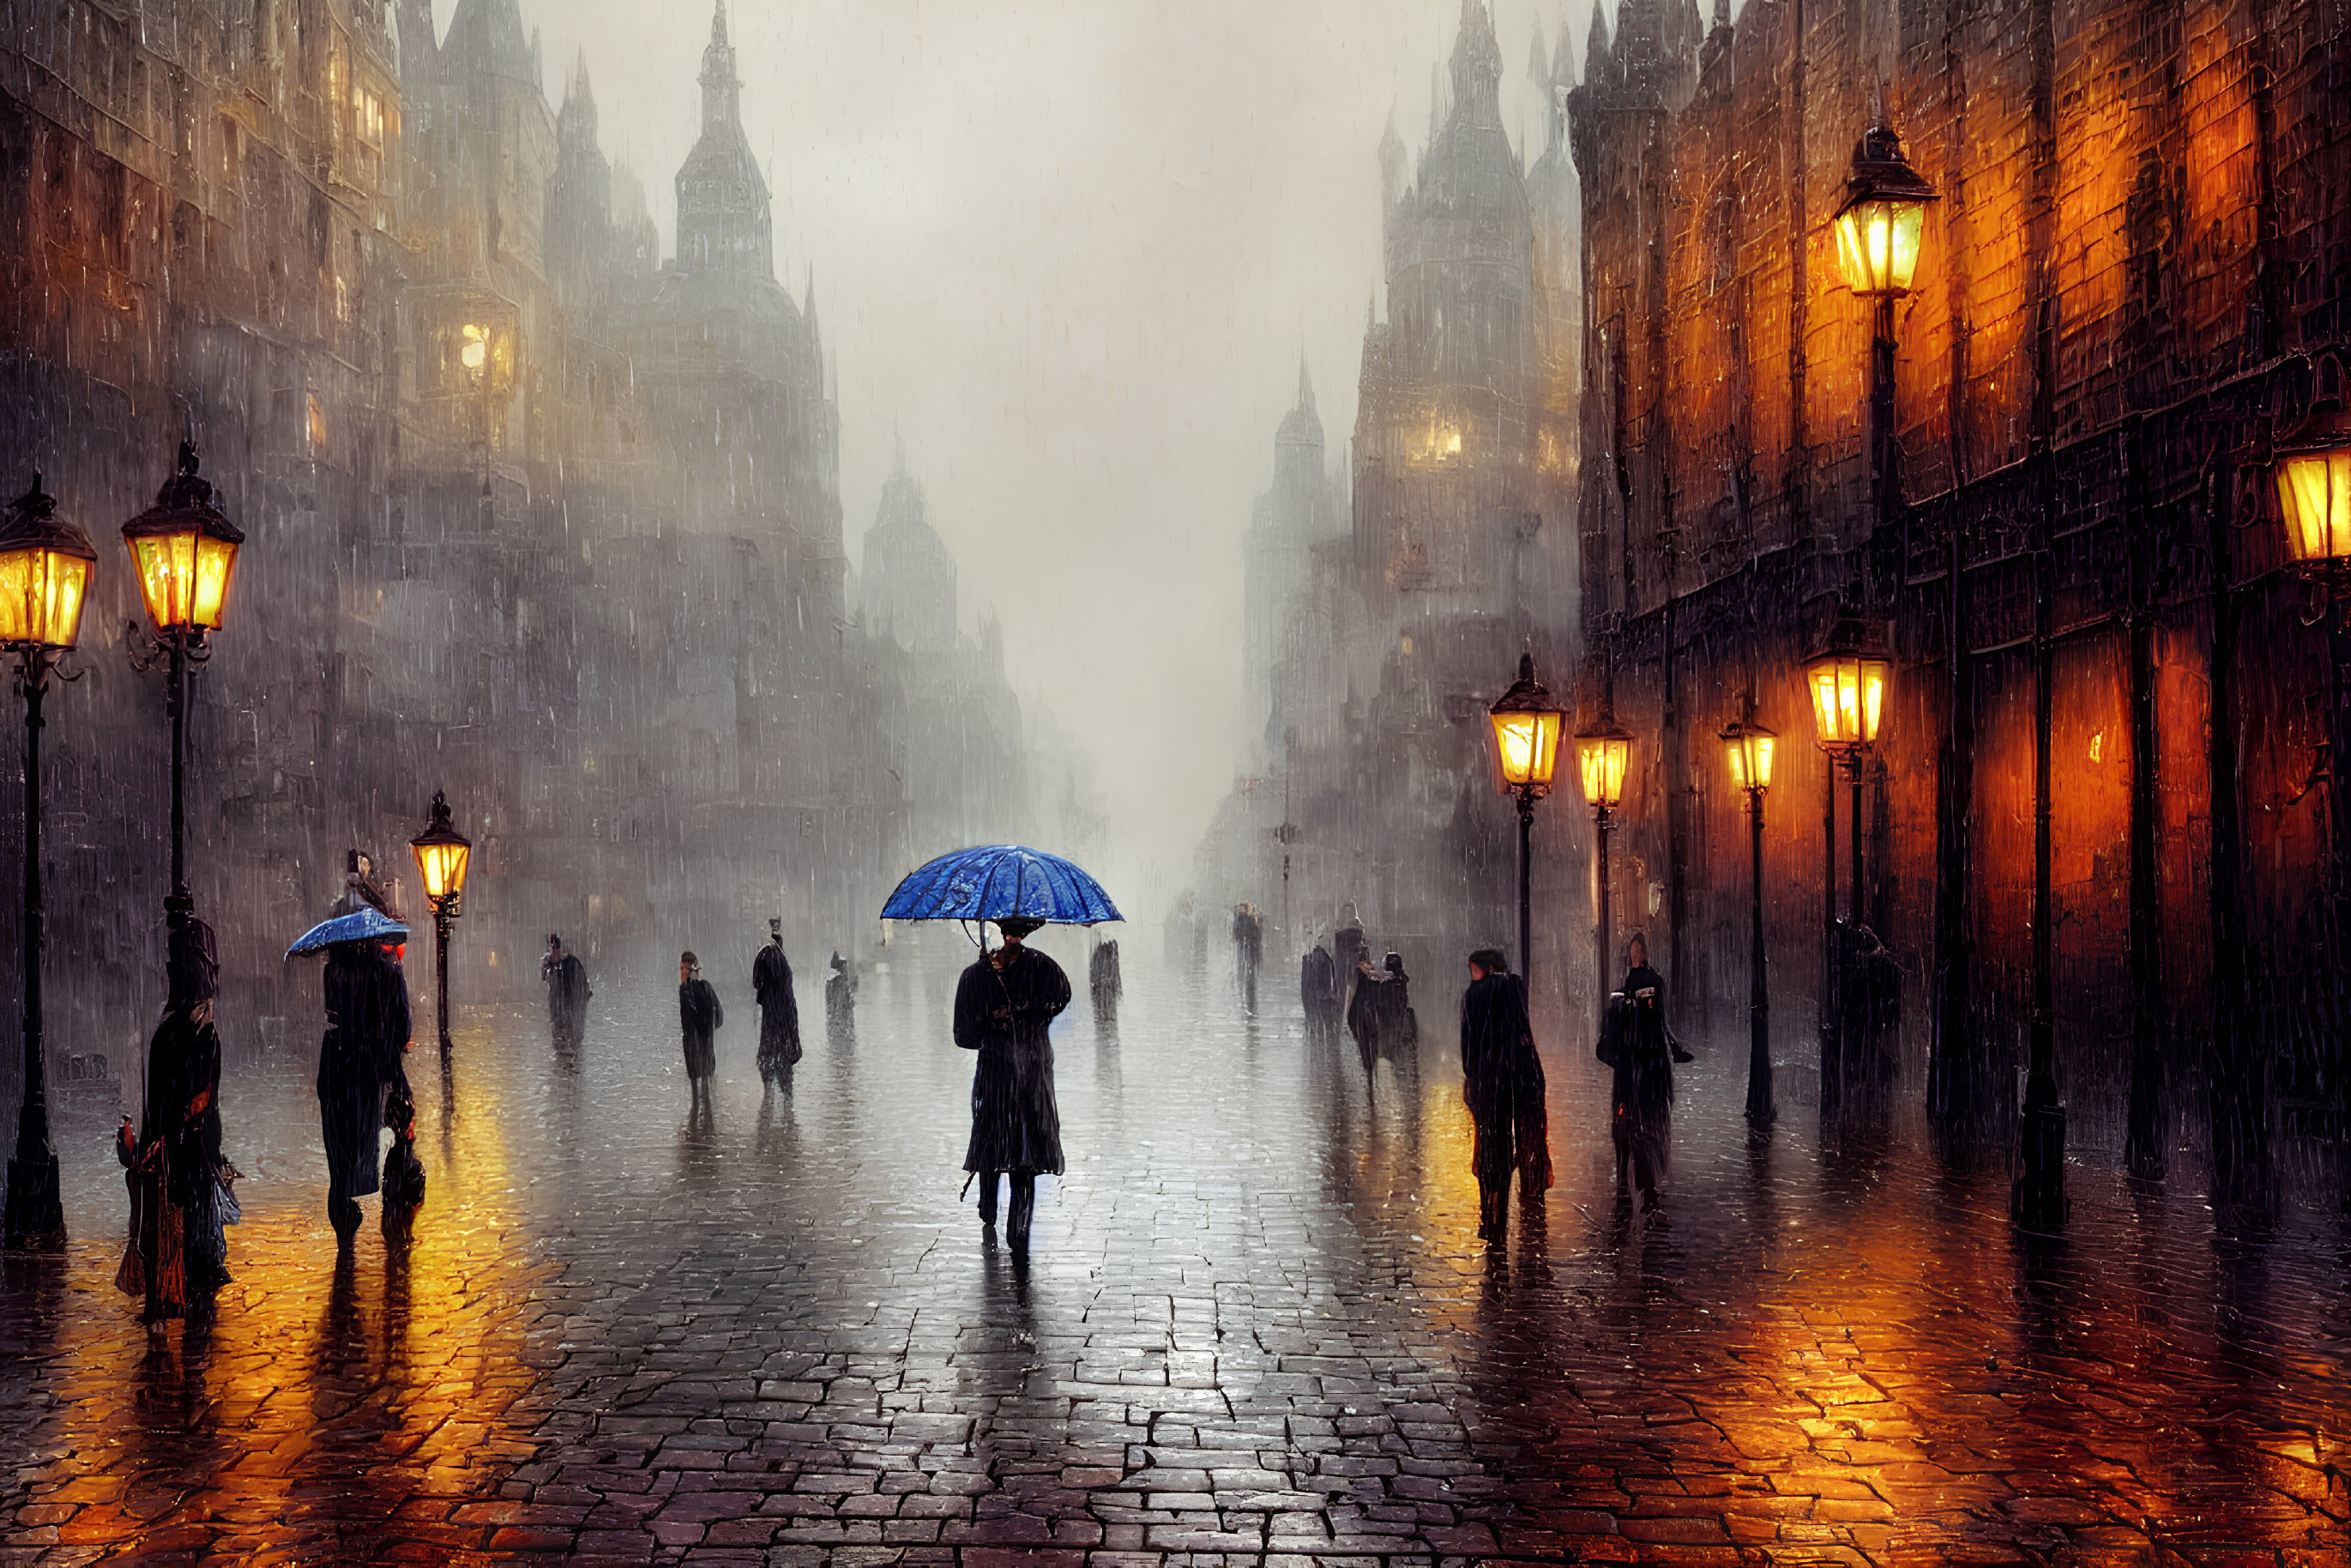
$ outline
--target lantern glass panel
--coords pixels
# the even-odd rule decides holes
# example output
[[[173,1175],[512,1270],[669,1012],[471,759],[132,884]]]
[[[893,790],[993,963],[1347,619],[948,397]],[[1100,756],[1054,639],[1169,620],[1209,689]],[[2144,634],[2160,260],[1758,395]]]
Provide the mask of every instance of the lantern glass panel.
[[[221,625],[238,548],[235,543],[207,535],[195,527],[166,533],[141,535],[129,539],[145,607],[157,629],[214,630]]]
[[[1877,737],[1883,711],[1883,700],[1888,668],[1887,663],[1882,660],[1865,659],[1859,662],[1859,739],[1874,745]]]
[[[470,845],[463,842],[418,843],[413,846],[427,897],[437,902],[462,892],[469,864]]]
[[[37,545],[0,554],[0,643],[32,645],[65,651],[76,645],[91,562],[77,555]]]
[[[1579,772],[1585,800],[1592,806],[1613,810],[1620,803],[1629,755],[1629,737],[1602,734],[1577,737]]]
[[[1503,792],[1522,789],[1547,794],[1555,772],[1563,714],[1555,711],[1505,711],[1489,714],[1495,738],[1499,787]]]
[[[1750,790],[1768,789],[1771,782],[1775,736],[1750,728],[1726,737],[1727,751],[1735,786]]]
[[[2277,464],[2277,484],[2290,549],[2297,562],[2323,563],[2351,559],[2351,448],[2303,454],[2286,457]]]
[[[1852,292],[1867,298],[1907,294],[1912,286],[1922,245],[1925,203],[1917,200],[1871,196],[1850,204],[1835,220],[1840,267]]]

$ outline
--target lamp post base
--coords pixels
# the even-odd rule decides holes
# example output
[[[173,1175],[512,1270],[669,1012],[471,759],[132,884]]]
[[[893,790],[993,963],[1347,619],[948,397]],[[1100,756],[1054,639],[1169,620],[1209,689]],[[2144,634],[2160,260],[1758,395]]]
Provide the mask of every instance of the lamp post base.
[[[66,1249],[67,1237],[60,1198],[58,1162],[54,1151],[43,1155],[12,1158],[8,1163],[5,1235],[5,1248],[9,1252],[48,1254],[61,1253]]]
[[[2053,1234],[2064,1229],[2071,1207],[2065,1194],[2064,1158],[2067,1112],[2057,1100],[2053,1082],[2044,1082],[2043,1074],[2034,1073],[2028,1083],[2027,1101],[2022,1115],[2021,1170],[2012,1193],[2012,1218],[2029,1232]]]

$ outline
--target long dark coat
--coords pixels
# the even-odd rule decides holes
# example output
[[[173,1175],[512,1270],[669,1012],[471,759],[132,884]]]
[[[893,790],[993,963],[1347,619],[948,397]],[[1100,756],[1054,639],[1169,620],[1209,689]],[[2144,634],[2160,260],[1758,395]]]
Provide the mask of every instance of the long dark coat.
[[[967,1172],[1062,1173],[1064,1163],[1053,1078],[1053,1053],[1047,1029],[1070,1003],[1072,990],[1063,970],[1046,955],[1021,946],[977,959],[963,973],[954,1005],[954,1038],[957,1046],[978,1051],[972,1091],[973,1126],[965,1163]]]
[[[1301,1003],[1310,1027],[1318,1031],[1334,1033],[1340,1011],[1338,972],[1332,953],[1319,946],[1305,954],[1301,962]]]
[[[708,1079],[715,1071],[715,1033],[724,1021],[723,1009],[714,988],[706,979],[696,978],[680,984],[679,996],[684,1061],[690,1080]]]
[[[322,1042],[316,1082],[332,1189],[352,1198],[378,1191],[377,1155],[386,1090],[405,1079],[401,1059],[412,1033],[409,998],[402,969],[387,946],[376,942],[337,943],[329,947],[322,982],[328,1025]]]
[[[1622,988],[1625,1008],[1614,1054],[1612,1092],[1615,1133],[1620,1147],[1646,1153],[1658,1173],[1666,1170],[1669,1144],[1673,1082],[1670,1036],[1666,1015],[1666,992],[1662,975],[1645,965],[1629,970]]]
[[[587,1004],[592,994],[583,966],[575,955],[565,953],[560,956],[542,963],[548,988],[550,1025],[557,1040],[575,1044],[584,1037]]]
[[[1514,1170],[1521,1174],[1522,1189],[1542,1190],[1552,1185],[1552,1171],[1548,1148],[1544,1073],[1531,1032],[1522,977],[1506,974],[1491,974],[1471,982],[1463,994],[1459,1041],[1465,1078],[1463,1096],[1476,1129],[1472,1167],[1482,1188],[1507,1187]]]
[[[764,1077],[798,1063],[803,1057],[793,976],[787,956],[778,943],[771,942],[758,950],[754,961],[753,986],[761,1016],[761,1034],[756,1060]]]
[[[191,1301],[206,1296],[227,1279],[221,1193],[220,1041],[212,1018],[217,966],[210,927],[192,919],[171,935],[167,966],[171,994],[149,1048],[141,1123],[135,1143],[121,1148],[132,1202],[130,1244],[117,1279],[119,1287],[145,1298],[145,1315],[150,1321],[183,1315]]]

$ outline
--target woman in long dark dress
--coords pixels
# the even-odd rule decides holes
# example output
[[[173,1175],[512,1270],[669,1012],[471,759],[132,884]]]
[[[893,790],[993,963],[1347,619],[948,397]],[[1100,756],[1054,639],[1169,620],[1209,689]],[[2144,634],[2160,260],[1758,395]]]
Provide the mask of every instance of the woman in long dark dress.
[[[1668,1167],[1675,1047],[1666,1017],[1664,978],[1648,966],[1645,936],[1636,932],[1626,946],[1629,968],[1621,991],[1625,1010],[1614,1053],[1612,1091],[1613,1125],[1620,1183],[1629,1162],[1634,1187],[1642,1195],[1642,1208],[1651,1228],[1665,1228],[1670,1225],[1662,1208],[1658,1186]]]
[[[1552,1186],[1552,1171],[1548,1148],[1544,1073],[1531,1032],[1522,978],[1509,973],[1503,955],[1489,947],[1469,956],[1470,984],[1463,995],[1460,1034],[1465,1100],[1475,1128],[1473,1167],[1480,1190],[1480,1237],[1496,1243],[1505,1239],[1511,1176],[1517,1173],[1522,1200],[1532,1205]]]
[[[128,1167],[132,1201],[131,1246],[117,1281],[127,1292],[143,1296],[142,1320],[153,1327],[172,1317],[204,1318],[219,1286],[227,1282],[222,1195],[221,1119],[217,1102],[222,1052],[212,1016],[218,973],[212,928],[188,915],[176,916],[167,942],[167,1002],[149,1048],[141,1124],[134,1145],[126,1121],[118,1152]]]
[[[715,1033],[724,1021],[723,1009],[714,987],[700,976],[697,957],[689,950],[681,955],[679,996],[684,1061],[694,1096],[698,1099],[707,1092],[707,1082],[715,1071]]]
[[[793,1088],[793,1070],[803,1055],[793,973],[781,942],[781,920],[771,918],[769,941],[754,956],[753,988],[760,1013],[760,1034],[756,1059],[764,1083],[770,1089],[779,1085],[789,1093]]]
[[[973,1126],[964,1167],[980,1180],[979,1212],[985,1227],[995,1226],[998,1175],[1010,1176],[1009,1243],[1018,1253],[1028,1249],[1038,1174],[1061,1174],[1064,1166],[1048,1027],[1071,1000],[1071,988],[1064,972],[1050,957],[1026,948],[1024,938],[1045,923],[1009,917],[998,922],[1004,944],[973,962],[960,978],[954,1010],[953,1034],[957,1046],[978,1052],[972,1091]]]
[[[330,944],[322,983],[327,1022],[316,1081],[329,1178],[329,1216],[342,1248],[350,1246],[362,1215],[357,1199],[379,1190],[378,1155],[387,1090],[406,1082],[402,1058],[408,1047],[412,1029],[409,998],[403,972],[390,946],[378,939]]]

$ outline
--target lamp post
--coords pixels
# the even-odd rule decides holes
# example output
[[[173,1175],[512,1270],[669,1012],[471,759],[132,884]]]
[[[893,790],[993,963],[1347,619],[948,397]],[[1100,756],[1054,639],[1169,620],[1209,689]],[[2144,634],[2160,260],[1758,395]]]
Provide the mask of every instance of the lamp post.
[[[1518,679],[1494,704],[1489,713],[1494,738],[1498,792],[1516,795],[1520,831],[1519,879],[1519,941],[1521,979],[1526,980],[1531,964],[1531,832],[1534,803],[1550,793],[1557,760],[1564,712],[1551,702],[1547,689],[1537,680],[1531,653],[1521,655]]]
[[[1822,1107],[1830,1111],[1841,1099],[1843,1069],[1841,994],[1844,974],[1837,933],[1836,771],[1844,768],[1851,788],[1851,925],[1857,929],[1862,921],[1864,871],[1863,790],[1866,758],[1877,734],[1889,663],[1874,648],[1867,626],[1855,614],[1841,614],[1821,651],[1806,663],[1806,674],[1819,745],[1830,759],[1825,810],[1823,981],[1821,1030]]]
[[[1875,303],[1870,389],[1872,465],[1879,523],[1889,521],[1898,499],[1894,414],[1895,304],[1911,288],[1921,248],[1925,206],[1938,198],[1932,186],[1907,162],[1896,131],[1882,122],[1871,127],[1857,144],[1847,182],[1847,194],[1833,221],[1842,271],[1852,292]]]
[[[436,790],[427,828],[410,841],[434,923],[436,969],[436,1014],[441,1055],[444,1064],[450,1060],[452,1049],[448,1006],[447,959],[450,922],[459,916],[462,894],[470,862],[471,842],[455,829],[444,793]]]
[[[63,1251],[67,1239],[60,1198],[57,1159],[50,1138],[47,1106],[41,956],[43,942],[40,830],[40,739],[43,695],[59,659],[75,646],[96,551],[79,527],[55,517],[56,501],[45,493],[37,472],[27,493],[9,507],[0,526],[0,645],[16,655],[26,706],[23,963],[23,1074],[16,1154],[9,1164],[4,1242],[9,1251]]]
[[[1627,771],[1631,737],[1614,720],[1612,696],[1604,695],[1597,721],[1575,735],[1578,769],[1584,796],[1594,815],[1597,922],[1596,930],[1596,973],[1601,1020],[1604,1027],[1609,989],[1607,983],[1613,961],[1608,842]]]
[[[2351,420],[2336,399],[2321,400],[2302,423],[2277,437],[2274,476],[2294,570],[2324,589],[2331,603],[2327,627],[2331,655],[2329,763],[2335,896],[2338,931],[2351,912],[2351,716],[2346,716],[2346,667],[2351,662]]]
[[[1751,1126],[1761,1129],[1775,1120],[1770,1054],[1769,1007],[1762,899],[1764,798],[1771,781],[1777,735],[1753,719],[1751,693],[1747,717],[1734,721],[1721,731],[1734,786],[1746,791],[1750,817],[1752,872],[1750,937],[1750,1052],[1746,1115]]]
[[[221,626],[243,533],[214,504],[214,488],[199,476],[199,455],[193,443],[182,442],[174,476],[162,486],[155,505],[122,527],[122,535],[131,553],[142,599],[153,628],[144,653],[133,648],[133,664],[143,671],[162,663],[167,666],[167,708],[172,727],[171,888],[165,901],[167,924],[176,927],[193,914],[184,865],[186,716],[190,664],[209,658],[209,634]]]

